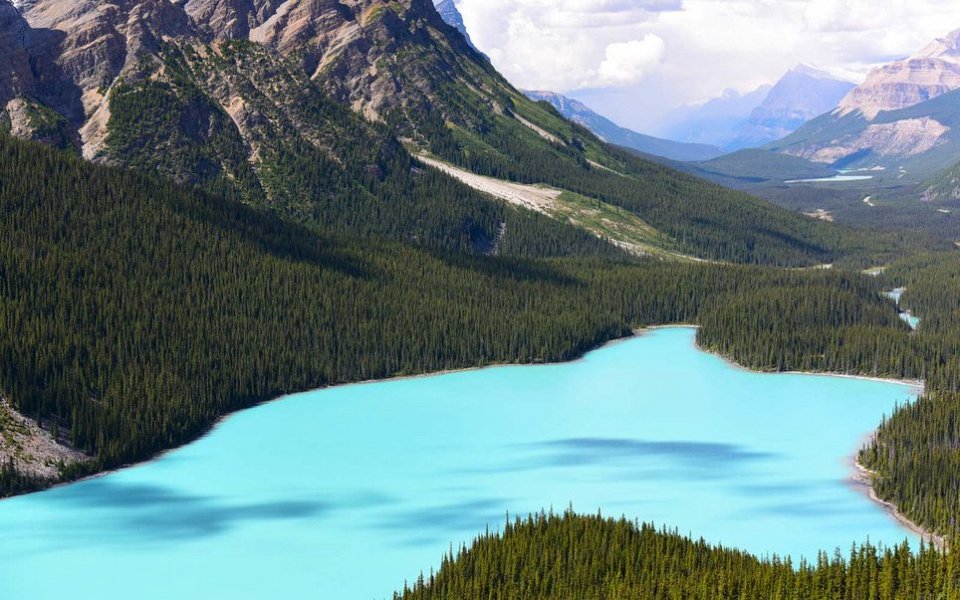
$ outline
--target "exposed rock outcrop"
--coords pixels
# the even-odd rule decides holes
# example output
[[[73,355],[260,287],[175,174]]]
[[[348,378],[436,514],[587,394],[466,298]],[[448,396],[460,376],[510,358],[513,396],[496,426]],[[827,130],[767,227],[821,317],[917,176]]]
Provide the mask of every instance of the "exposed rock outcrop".
[[[59,467],[88,460],[86,455],[58,442],[49,432],[41,428],[34,422],[19,414],[4,398],[0,395],[0,463],[12,462],[18,473],[52,481],[59,476]]]
[[[889,64],[872,71],[865,82],[851,91],[840,103],[838,107],[840,116],[857,110],[868,119],[873,120],[880,112],[905,108],[921,103],[960,88],[960,29],[945,37],[936,40],[916,54],[906,59]]]
[[[877,157],[909,157],[922,154],[944,142],[944,137],[951,129],[931,118],[926,117],[915,119],[906,119],[890,123],[874,124],[870,125],[860,132],[843,137],[834,144],[823,147],[812,147],[805,157],[816,162],[833,163],[849,155],[868,150]]]
[[[36,83],[30,65],[29,56],[26,51],[25,46],[29,27],[13,5],[7,0],[0,0],[0,106],[17,97],[35,93]]]
[[[915,55],[874,70],[863,84],[855,88],[841,101],[836,109],[813,120],[783,140],[769,145],[771,149],[844,168],[870,169],[879,167],[923,175],[951,165],[960,159],[960,131],[957,126],[960,121],[960,29],[932,43]]]
[[[213,40],[249,40],[271,49],[279,58],[292,59],[330,94],[371,119],[379,119],[388,111],[408,104],[428,102],[441,80],[457,76],[454,64],[462,60],[462,53],[480,56],[446,25],[428,0],[74,0],[30,0],[15,7],[7,0],[0,0],[0,81],[3,91],[2,104],[25,94],[62,115],[81,136],[86,157],[101,157],[109,117],[108,94],[118,81],[154,77],[164,69],[162,54],[172,40],[201,48]],[[412,51],[401,62],[396,59],[402,47]]]
[[[275,14],[280,6],[285,4],[284,0],[187,0],[184,4],[185,11],[205,33],[214,38],[223,39],[244,39],[249,37],[251,31],[264,23]]]
[[[106,2],[95,0],[80,0],[69,2],[57,0],[35,0],[23,7],[23,17],[30,27],[26,40],[26,48],[32,60],[38,78],[37,99],[64,116],[82,135],[85,155],[93,157],[106,134],[103,114],[109,90],[120,76],[142,65],[142,61],[154,61],[163,43],[174,38],[196,36],[196,30],[184,11],[167,0],[117,0]]]

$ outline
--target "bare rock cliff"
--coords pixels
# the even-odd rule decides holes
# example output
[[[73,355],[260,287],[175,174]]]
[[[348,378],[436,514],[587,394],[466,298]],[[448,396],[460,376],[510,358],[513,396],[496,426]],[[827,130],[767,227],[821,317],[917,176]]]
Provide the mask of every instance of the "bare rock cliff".
[[[943,38],[936,40],[918,53],[906,59],[889,64],[874,70],[863,84],[852,90],[841,102],[838,107],[841,115],[859,110],[867,119],[873,120],[880,112],[905,108],[921,103],[960,88],[960,29]]]

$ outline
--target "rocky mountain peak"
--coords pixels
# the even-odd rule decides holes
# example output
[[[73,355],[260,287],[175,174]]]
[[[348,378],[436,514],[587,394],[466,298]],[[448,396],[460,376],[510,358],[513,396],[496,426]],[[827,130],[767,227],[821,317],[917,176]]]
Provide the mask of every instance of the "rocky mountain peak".
[[[839,79],[829,72],[805,63],[799,63],[786,74],[783,78],[794,77],[804,77],[816,79],[836,80]]]
[[[452,107],[445,107],[438,91],[448,81],[466,77],[476,91],[480,80],[506,85],[468,43],[445,24],[430,0],[17,0],[0,0],[0,109],[14,98],[26,94],[37,107],[50,110],[50,118],[63,120],[62,130],[70,130],[88,157],[100,156],[105,144],[111,118],[110,95],[117,83],[164,79],[169,59],[183,67],[183,51],[205,57],[219,52],[211,42],[224,39],[253,41],[274,65],[298,68],[334,98],[375,121],[392,110],[432,110],[454,119],[457,113]],[[243,113],[236,97],[222,99],[231,115]],[[0,126],[11,117],[0,110]]]
[[[446,23],[460,32],[471,47],[479,52],[479,50],[473,42],[457,5],[456,0],[434,0],[434,4],[437,11]]]
[[[905,59],[874,69],[863,84],[852,90],[839,104],[838,111],[841,116],[858,111],[869,120],[873,120],[880,112],[907,108],[960,88],[960,29],[933,42],[919,52]]]
[[[945,36],[934,41],[911,58],[924,58],[939,59],[952,62],[960,62],[960,28]]]
[[[853,88],[854,84],[837,78],[827,72],[805,64],[800,64],[789,71],[773,86],[765,98],[751,113],[748,119],[740,126],[735,139],[726,145],[728,149],[735,150],[760,146],[785,137],[813,118],[831,110]]]
[[[773,87],[767,96],[754,112],[754,115],[768,115],[779,111],[793,119],[802,118],[804,121],[824,113],[835,107],[838,101],[854,87],[853,83],[839,79],[829,73],[807,65],[798,65],[782,77]]]

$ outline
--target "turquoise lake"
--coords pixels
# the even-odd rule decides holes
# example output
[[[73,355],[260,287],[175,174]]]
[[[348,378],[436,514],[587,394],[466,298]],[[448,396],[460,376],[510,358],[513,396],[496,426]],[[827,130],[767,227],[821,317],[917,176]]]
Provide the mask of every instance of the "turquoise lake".
[[[909,325],[912,329],[916,330],[919,326],[922,320],[909,312],[900,312],[899,315],[901,319]],[[884,294],[886,296],[895,302],[899,311],[902,296],[905,290],[904,288],[898,288]]]
[[[336,388],[292,396],[230,417],[207,437],[147,464],[39,494],[0,501],[0,597],[4,599],[156,600],[305,598],[359,600],[390,597],[393,591],[438,564],[443,553],[488,528],[498,528],[506,517],[552,507],[640,519],[755,552],[814,556],[818,549],[848,548],[852,541],[898,543],[913,536],[851,483],[852,456],[885,413],[916,396],[916,389],[900,384],[822,376],[755,374],[695,349],[693,328],[659,329],[590,353],[582,360],[562,365],[505,367]]]

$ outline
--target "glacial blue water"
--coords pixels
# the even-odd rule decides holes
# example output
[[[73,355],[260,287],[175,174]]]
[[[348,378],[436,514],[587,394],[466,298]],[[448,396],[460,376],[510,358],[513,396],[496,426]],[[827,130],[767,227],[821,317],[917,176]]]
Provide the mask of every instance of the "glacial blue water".
[[[919,326],[922,320],[908,311],[901,311],[899,314],[900,318],[909,325],[912,329],[916,330]],[[906,290],[903,288],[898,288],[884,294],[895,302],[899,311],[902,295]]]
[[[850,482],[852,455],[886,412],[915,396],[916,390],[900,384],[820,376],[755,374],[695,349],[693,329],[660,329],[595,351],[579,361],[561,365],[506,367],[337,388],[296,395],[235,415],[203,439],[149,463],[54,490],[0,502],[0,599],[152,600],[316,598],[342,600],[388,598],[395,589],[438,564],[442,553],[513,516],[548,508],[597,512],[654,522],[755,552],[814,556],[818,549],[847,548],[853,540],[896,543],[912,536]]]
[[[805,183],[838,183],[870,180],[874,178],[872,175],[849,175],[839,174],[830,177],[805,179],[799,179],[784,181],[788,184]]]

